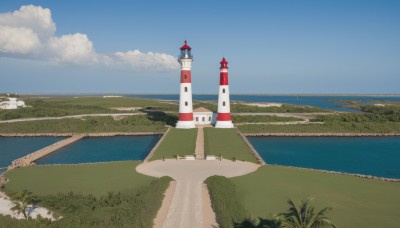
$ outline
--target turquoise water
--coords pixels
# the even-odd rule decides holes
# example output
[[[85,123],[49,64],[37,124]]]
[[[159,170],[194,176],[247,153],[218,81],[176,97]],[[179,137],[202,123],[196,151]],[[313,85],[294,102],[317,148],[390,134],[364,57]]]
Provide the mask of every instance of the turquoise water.
[[[247,137],[266,163],[325,170],[370,175],[389,178],[396,178],[400,179],[400,137]]]
[[[105,162],[113,161],[134,160],[143,160],[158,141],[161,136],[118,136],[114,137],[102,137],[84,138],[74,143],[36,161],[37,164],[75,164],[82,163]]]
[[[0,137],[0,167],[6,167],[10,165],[12,161],[16,159],[24,156],[30,153],[52,144],[65,138],[61,137]]]

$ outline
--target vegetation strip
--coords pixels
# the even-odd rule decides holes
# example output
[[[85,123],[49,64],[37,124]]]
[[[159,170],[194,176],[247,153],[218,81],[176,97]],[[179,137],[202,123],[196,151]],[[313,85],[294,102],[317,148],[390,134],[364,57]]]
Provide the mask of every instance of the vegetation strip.
[[[285,211],[287,207],[286,201],[290,198],[295,201],[309,197],[315,198],[315,206],[319,208],[328,206],[333,207],[333,211],[329,212],[329,216],[335,223],[338,227],[396,227],[398,223],[398,209],[400,202],[400,183],[379,181],[371,179],[359,178],[352,176],[332,174],[288,167],[267,165],[259,168],[257,171],[244,176],[236,177],[230,179],[236,186],[239,199],[244,198],[244,205],[249,214],[254,218],[271,218],[275,213]]]
[[[161,132],[105,132],[103,133],[92,133],[82,134],[86,137],[103,137],[122,136],[138,136],[157,135],[161,135],[165,133]],[[72,136],[77,134],[75,133],[34,133],[30,134],[18,133],[10,133],[8,134],[0,133],[0,137],[68,137]]]
[[[168,134],[165,135],[165,138],[155,150],[153,156],[149,159],[150,161],[160,159],[174,158],[176,156],[193,155],[195,152],[195,148],[197,132],[197,129],[181,129],[171,128]]]
[[[235,129],[206,128],[204,128],[205,143],[204,146],[206,155],[210,155],[221,156],[223,158],[235,161],[247,161],[255,163],[259,163],[257,158],[255,157],[250,148],[244,141]]]
[[[325,170],[309,168],[300,167],[292,166],[287,166],[275,164],[267,164],[265,165],[273,166],[277,166],[293,168],[303,170],[307,170],[311,171],[318,172],[333,174],[341,175],[352,176],[361,178],[370,179],[381,181],[394,182],[400,182],[400,179],[392,178],[379,177],[370,175],[361,174],[349,173],[334,171]]]
[[[60,192],[67,193],[71,191],[75,193],[81,193],[85,195],[91,194],[97,197],[104,195],[111,191],[116,192],[128,189],[132,189],[148,185],[151,181],[155,180],[155,178],[140,174],[135,171],[135,167],[142,163],[138,161],[124,161],[122,162],[113,162],[89,164],[59,165],[33,166],[14,169],[4,174],[4,177],[9,180],[3,189],[6,193],[13,192],[18,192],[25,189],[32,192],[37,196],[53,195]]]
[[[154,146],[150,152],[146,157],[144,160],[144,162],[148,162],[151,157],[152,157],[154,153],[157,149],[161,143],[162,143],[166,136],[169,132],[171,129],[171,127],[168,128],[168,129],[159,140],[155,146]]]

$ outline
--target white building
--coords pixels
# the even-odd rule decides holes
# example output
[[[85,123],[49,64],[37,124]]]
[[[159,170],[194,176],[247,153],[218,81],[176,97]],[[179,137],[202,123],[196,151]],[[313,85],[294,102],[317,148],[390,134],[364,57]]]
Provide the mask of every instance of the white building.
[[[210,125],[215,124],[216,120],[216,114],[211,111],[205,108],[201,107],[197,108],[198,109],[193,110],[194,121],[196,125]]]
[[[0,102],[0,109],[16,109],[20,107],[26,107],[25,103],[23,102],[25,101],[18,101],[17,98],[9,98],[8,97],[9,101],[6,101]]]

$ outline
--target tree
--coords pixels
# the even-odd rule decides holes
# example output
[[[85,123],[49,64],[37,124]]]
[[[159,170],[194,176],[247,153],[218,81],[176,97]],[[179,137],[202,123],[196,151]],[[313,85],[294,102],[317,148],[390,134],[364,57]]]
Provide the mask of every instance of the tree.
[[[37,199],[33,196],[32,197],[32,192],[27,192],[29,191],[25,190],[24,191],[16,193],[12,193],[10,197],[11,197],[13,205],[14,206],[10,209],[13,211],[15,211],[19,214],[18,215],[22,213],[25,219],[27,219],[29,218],[29,214],[27,214],[27,211],[35,206],[33,205],[37,203]]]
[[[281,226],[285,228],[310,228],[329,227],[336,228],[336,225],[325,215],[327,211],[331,210],[333,208],[326,207],[319,211],[315,213],[315,208],[311,204],[313,198],[308,198],[308,199],[300,201],[298,206],[292,200],[288,200],[290,207],[287,212],[278,214],[279,217],[282,217]]]

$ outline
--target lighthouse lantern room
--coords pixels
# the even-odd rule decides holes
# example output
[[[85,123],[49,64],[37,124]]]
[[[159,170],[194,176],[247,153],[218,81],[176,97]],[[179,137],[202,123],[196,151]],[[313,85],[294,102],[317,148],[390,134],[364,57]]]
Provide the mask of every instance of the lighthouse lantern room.
[[[195,125],[193,117],[192,93],[191,78],[191,65],[193,61],[193,58],[191,54],[191,47],[187,44],[186,40],[181,48],[180,47],[181,53],[178,60],[181,66],[180,85],[179,111],[178,121],[175,128],[195,128]]]

